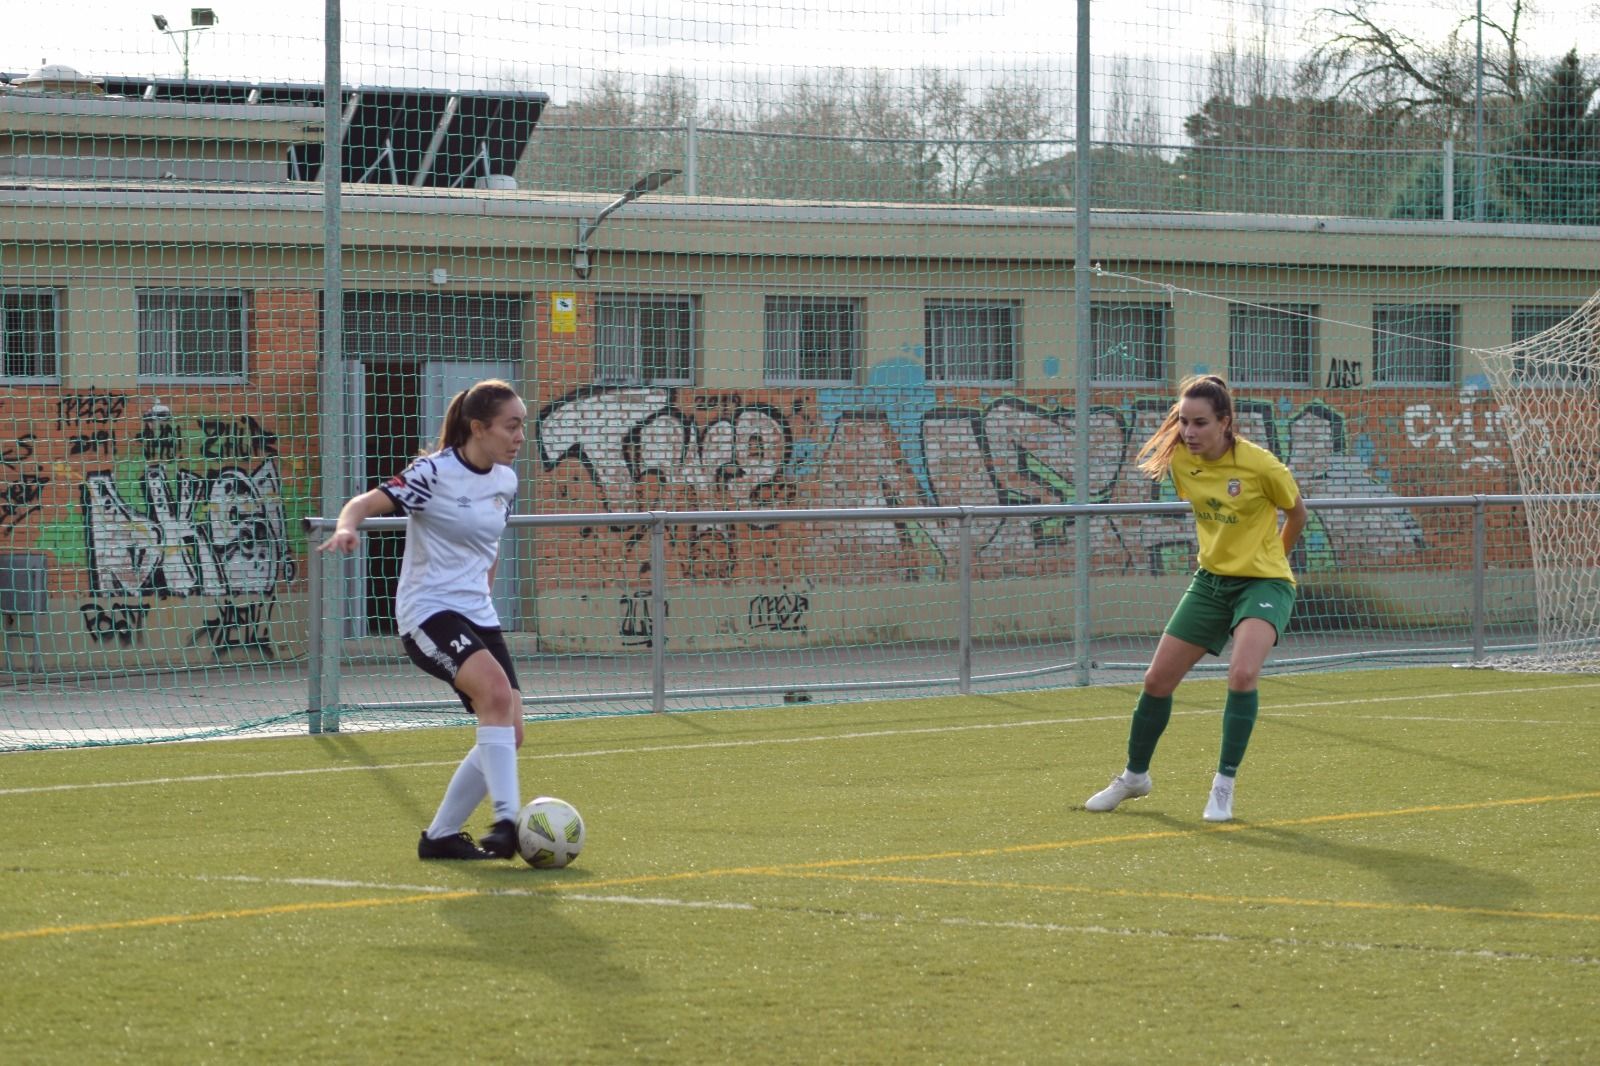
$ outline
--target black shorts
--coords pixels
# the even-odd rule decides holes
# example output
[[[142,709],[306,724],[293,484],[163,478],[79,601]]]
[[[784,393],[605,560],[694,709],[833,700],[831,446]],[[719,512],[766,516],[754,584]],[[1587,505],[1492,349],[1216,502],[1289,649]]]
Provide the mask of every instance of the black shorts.
[[[455,676],[468,657],[481,650],[488,652],[501,666],[513,690],[520,691],[517,675],[501,629],[476,626],[462,615],[452,611],[443,611],[430,616],[416,629],[401,636],[402,644],[411,660],[425,672],[454,686]],[[458,696],[469,711],[474,710],[467,696],[456,689]]]

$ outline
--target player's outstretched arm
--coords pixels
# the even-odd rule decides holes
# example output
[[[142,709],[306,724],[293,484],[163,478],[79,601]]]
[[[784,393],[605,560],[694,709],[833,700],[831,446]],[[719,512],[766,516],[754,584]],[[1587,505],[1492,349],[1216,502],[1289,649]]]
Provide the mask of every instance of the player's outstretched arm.
[[[340,511],[335,530],[319,547],[319,551],[353,551],[359,543],[359,527],[366,518],[392,514],[395,509],[394,500],[388,495],[377,488],[350,499]]]

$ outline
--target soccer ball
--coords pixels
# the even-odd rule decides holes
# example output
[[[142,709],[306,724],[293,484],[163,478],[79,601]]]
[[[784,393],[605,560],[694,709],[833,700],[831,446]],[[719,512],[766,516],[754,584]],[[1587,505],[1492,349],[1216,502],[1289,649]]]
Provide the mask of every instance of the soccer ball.
[[[565,867],[578,857],[585,841],[585,827],[579,812],[569,803],[553,797],[538,797],[522,808],[517,819],[518,851],[527,863],[535,868],[548,869]]]

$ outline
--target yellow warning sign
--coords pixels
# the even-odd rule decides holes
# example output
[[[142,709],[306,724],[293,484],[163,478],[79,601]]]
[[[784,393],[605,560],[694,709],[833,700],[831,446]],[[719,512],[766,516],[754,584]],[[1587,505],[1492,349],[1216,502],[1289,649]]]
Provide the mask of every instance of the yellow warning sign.
[[[570,292],[552,292],[551,297],[551,332],[555,334],[570,334],[576,332],[576,303],[575,294]]]

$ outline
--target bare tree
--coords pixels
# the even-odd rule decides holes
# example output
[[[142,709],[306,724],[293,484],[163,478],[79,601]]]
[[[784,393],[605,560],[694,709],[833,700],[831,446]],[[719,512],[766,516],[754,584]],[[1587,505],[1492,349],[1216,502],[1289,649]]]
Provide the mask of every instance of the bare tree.
[[[1306,67],[1309,79],[1321,82],[1327,96],[1357,101],[1369,107],[1405,112],[1438,111],[1457,117],[1472,108],[1476,94],[1478,18],[1475,13],[1459,17],[1441,42],[1427,43],[1389,25],[1371,0],[1352,0],[1348,3],[1318,9],[1318,16],[1332,28],[1333,36],[1314,50]],[[1508,0],[1503,16],[1485,12],[1481,23],[1484,36],[1483,69],[1486,91],[1515,104],[1525,99],[1528,75],[1523,53],[1524,18],[1531,13],[1529,0]]]

